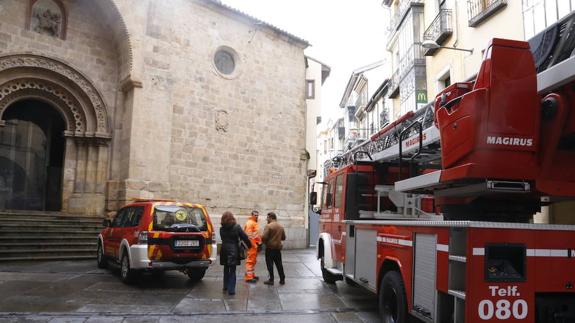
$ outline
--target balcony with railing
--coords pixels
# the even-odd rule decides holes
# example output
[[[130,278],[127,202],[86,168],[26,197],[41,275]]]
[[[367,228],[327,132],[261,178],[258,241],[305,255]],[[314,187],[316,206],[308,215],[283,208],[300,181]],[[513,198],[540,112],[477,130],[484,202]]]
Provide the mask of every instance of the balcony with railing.
[[[507,0],[467,0],[467,5],[469,21],[468,25],[471,27],[475,27],[500,10],[507,6]]]
[[[433,21],[424,33],[423,38],[425,40],[430,40],[435,42],[440,45],[442,45],[452,33],[452,10],[448,9],[441,9],[437,16],[435,17]],[[430,49],[425,49],[424,54],[426,56],[431,56],[438,50],[435,48],[428,48]]]
[[[396,10],[391,18],[389,28],[388,43],[395,34],[399,29],[399,27],[412,5],[413,6],[424,6],[424,0],[401,0]]]
[[[403,55],[400,59],[399,64],[399,80],[401,81],[413,67],[417,65],[421,65],[425,66],[425,58],[423,54],[424,49],[420,43],[413,43],[409,48]]]
[[[368,101],[367,98],[367,92],[361,92],[357,97],[355,101],[355,106],[357,107],[356,112],[357,115],[357,111],[364,109],[366,106]]]

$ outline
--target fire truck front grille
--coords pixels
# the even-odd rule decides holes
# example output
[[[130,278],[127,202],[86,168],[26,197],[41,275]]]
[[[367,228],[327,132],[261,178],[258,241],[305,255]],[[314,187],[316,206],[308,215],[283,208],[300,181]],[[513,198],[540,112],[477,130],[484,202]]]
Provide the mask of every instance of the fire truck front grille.
[[[571,323],[575,322],[575,293],[538,293],[536,296],[536,323]]]

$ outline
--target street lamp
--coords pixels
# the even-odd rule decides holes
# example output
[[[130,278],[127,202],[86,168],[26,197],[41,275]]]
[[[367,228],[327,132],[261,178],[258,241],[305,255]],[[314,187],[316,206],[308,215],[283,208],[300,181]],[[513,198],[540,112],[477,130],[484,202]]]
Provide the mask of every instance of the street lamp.
[[[437,49],[441,48],[455,50],[468,52],[471,54],[473,53],[473,49],[465,49],[453,47],[442,46],[438,45],[435,41],[431,40],[424,40],[422,44],[420,45],[424,48],[429,49]]]

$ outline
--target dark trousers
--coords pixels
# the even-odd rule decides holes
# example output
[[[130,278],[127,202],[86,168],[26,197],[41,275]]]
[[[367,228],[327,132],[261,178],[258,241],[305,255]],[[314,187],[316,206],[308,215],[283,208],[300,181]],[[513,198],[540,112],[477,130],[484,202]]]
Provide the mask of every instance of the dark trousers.
[[[224,265],[223,289],[227,290],[229,294],[231,294],[235,293],[236,281],[236,266],[230,266]]]
[[[285,276],[283,268],[281,253],[281,250],[269,249],[265,248],[265,258],[267,269],[269,274],[269,278],[272,282],[274,279],[274,270],[273,266],[275,262],[279,276],[281,282],[285,280]]]

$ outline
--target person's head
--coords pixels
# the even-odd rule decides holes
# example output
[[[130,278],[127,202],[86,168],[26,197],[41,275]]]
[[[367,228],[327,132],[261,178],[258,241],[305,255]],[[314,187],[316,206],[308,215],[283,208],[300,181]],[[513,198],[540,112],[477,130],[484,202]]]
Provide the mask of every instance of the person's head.
[[[253,220],[257,222],[258,221],[259,211],[255,210],[254,209],[251,213],[251,216]]]
[[[274,221],[277,221],[277,215],[273,212],[269,212],[267,215],[267,222],[270,223]]]
[[[236,221],[234,216],[231,211],[226,211],[222,214],[221,221],[221,225],[224,226],[231,225],[235,225],[236,223]]]

